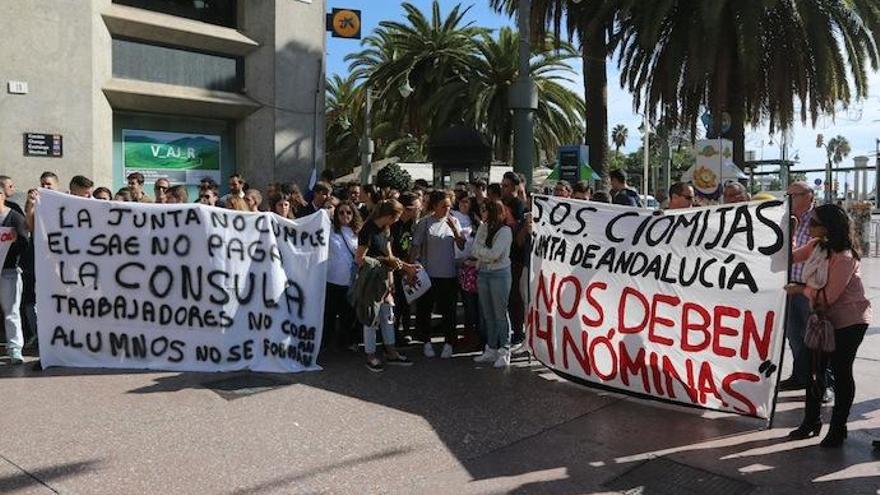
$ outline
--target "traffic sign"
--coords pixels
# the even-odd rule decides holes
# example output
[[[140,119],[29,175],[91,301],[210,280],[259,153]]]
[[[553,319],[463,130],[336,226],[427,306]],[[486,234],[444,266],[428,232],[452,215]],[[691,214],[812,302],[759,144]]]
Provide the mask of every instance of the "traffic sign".
[[[331,32],[332,37],[350,39],[361,39],[361,10],[341,9],[334,8],[331,13],[327,14],[327,25],[326,29]]]

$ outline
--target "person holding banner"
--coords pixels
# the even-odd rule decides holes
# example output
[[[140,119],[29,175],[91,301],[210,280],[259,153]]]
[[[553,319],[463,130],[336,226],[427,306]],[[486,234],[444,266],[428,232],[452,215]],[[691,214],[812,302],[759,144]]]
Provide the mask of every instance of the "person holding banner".
[[[669,187],[669,196],[668,209],[672,210],[679,209],[685,209],[693,207],[695,193],[693,187],[689,184],[681,182],[676,182]]]
[[[809,222],[810,242],[792,253],[793,262],[804,263],[803,275],[805,284],[790,284],[785,288],[789,294],[806,296],[813,311],[821,309],[834,328],[835,350],[828,355],[814,349],[812,355],[810,381],[807,387],[805,415],[801,425],[787,436],[791,439],[796,440],[817,436],[821,429],[820,408],[825,389],[825,370],[829,363],[834,374],[836,391],[834,405],[828,433],[821,443],[821,447],[840,447],[847,435],[846,425],[855,392],[853,365],[858,349],[872,320],[872,309],[861,280],[858,242],[854,242],[850,218],[844,209],[832,204],[815,207]]]
[[[354,297],[359,318],[362,312],[360,306],[378,301],[378,309],[369,321],[362,321],[365,352],[367,356],[367,368],[376,372],[384,371],[383,362],[376,356],[377,340],[376,331],[381,329],[387,364],[406,366],[413,364],[407,357],[399,353],[395,348],[393,282],[393,271],[403,270],[409,277],[414,277],[418,269],[416,265],[405,263],[391,253],[390,227],[399,220],[403,212],[403,206],[397,200],[389,200],[378,203],[358,234],[358,242],[355,260],[359,268]],[[379,295],[365,293],[372,285],[363,283],[370,270],[386,270],[384,283],[380,285]]]
[[[19,260],[28,243],[28,232],[24,216],[8,207],[5,203],[7,198],[4,190],[0,187],[0,226],[12,228],[14,239],[6,255],[0,275],[0,307],[5,317],[4,322],[7,339],[7,352],[11,364],[21,364],[24,341],[23,331],[20,313],[23,285]]]
[[[501,201],[486,201],[483,208],[484,222],[479,226],[471,253],[471,259],[476,260],[478,271],[478,298],[485,326],[486,345],[483,353],[475,358],[474,362],[485,363],[494,362],[494,368],[504,368],[510,365],[510,321],[508,315],[508,307],[512,282],[510,250],[513,239],[512,229],[505,224],[505,208]]]
[[[431,278],[431,288],[417,300],[417,327],[422,334],[424,356],[430,358],[435,356],[431,340],[431,314],[436,304],[442,317],[442,325],[445,342],[440,357],[446,359],[451,358],[456,340],[455,326],[458,288],[457,269],[455,259],[455,248],[463,249],[466,242],[459,221],[450,214],[452,203],[447,192],[442,190],[436,190],[429,193],[428,208],[431,214],[420,220],[414,229],[412,255],[416,256]]]

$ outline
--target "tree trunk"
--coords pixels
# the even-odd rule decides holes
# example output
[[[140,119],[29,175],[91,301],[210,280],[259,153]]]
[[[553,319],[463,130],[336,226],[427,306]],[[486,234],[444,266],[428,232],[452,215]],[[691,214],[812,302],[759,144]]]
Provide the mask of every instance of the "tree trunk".
[[[589,147],[589,165],[599,176],[606,177],[606,171],[608,147],[607,102],[607,80],[606,67],[607,45],[605,31],[601,29],[595,29],[593,33],[589,33],[584,42],[583,53],[585,100],[586,105],[585,120],[586,127],[585,138],[586,143]]]

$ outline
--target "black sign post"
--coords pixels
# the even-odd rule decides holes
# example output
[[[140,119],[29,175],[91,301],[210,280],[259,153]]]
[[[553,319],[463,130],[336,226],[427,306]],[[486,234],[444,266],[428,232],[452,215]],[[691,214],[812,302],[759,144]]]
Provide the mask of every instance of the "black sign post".
[[[23,156],[48,157],[57,158],[63,156],[63,136],[58,134],[28,133],[24,133],[23,138]]]

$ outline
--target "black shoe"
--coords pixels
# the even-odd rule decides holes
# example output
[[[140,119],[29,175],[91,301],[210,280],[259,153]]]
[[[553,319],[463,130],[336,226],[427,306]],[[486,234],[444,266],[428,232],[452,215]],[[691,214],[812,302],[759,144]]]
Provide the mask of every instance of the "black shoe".
[[[390,357],[386,356],[386,364],[398,366],[412,366],[413,362],[403,355],[398,353],[395,357]]]
[[[373,361],[369,359],[366,363],[366,367],[370,370],[374,372],[380,372],[384,371],[384,366],[382,362],[378,360]]]
[[[786,379],[779,382],[778,387],[778,391],[789,391],[802,390],[806,389],[806,385],[800,383],[795,377],[790,377]]]
[[[804,422],[796,429],[790,432],[787,437],[790,440],[800,440],[813,437],[818,436],[821,430],[821,424],[820,420],[815,422]]]
[[[847,430],[846,425],[838,426],[832,425],[824,439],[820,442],[820,446],[826,448],[838,448],[842,446],[845,438],[847,438]]]

